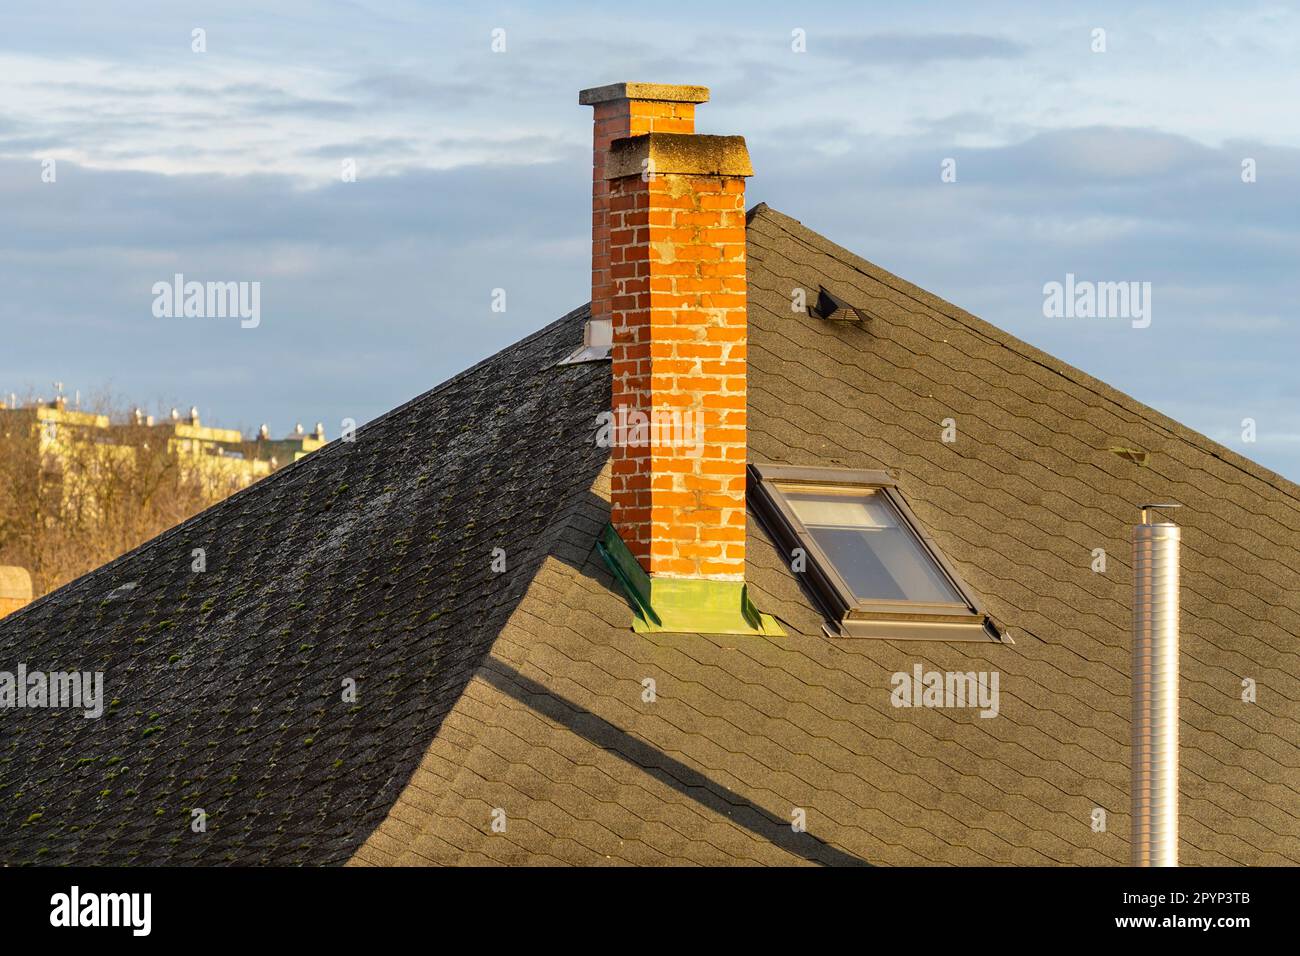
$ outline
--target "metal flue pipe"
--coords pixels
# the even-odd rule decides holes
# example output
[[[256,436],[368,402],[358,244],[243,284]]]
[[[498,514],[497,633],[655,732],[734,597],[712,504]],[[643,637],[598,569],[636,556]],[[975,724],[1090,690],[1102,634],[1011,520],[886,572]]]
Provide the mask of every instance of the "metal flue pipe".
[[[1134,528],[1133,551],[1134,592],[1133,625],[1131,752],[1132,866],[1178,866],[1179,690],[1179,631],[1180,527],[1169,521],[1148,521],[1151,511],[1180,507],[1172,502],[1141,505],[1141,523]]]

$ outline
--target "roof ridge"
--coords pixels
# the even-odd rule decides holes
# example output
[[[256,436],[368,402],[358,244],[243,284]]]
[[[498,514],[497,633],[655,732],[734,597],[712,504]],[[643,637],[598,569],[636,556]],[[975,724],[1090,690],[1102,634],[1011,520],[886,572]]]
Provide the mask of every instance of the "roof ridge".
[[[590,308],[590,301],[574,309],[533,332],[464,369],[424,392],[393,408],[359,427],[357,433],[375,426],[456,383],[506,354],[522,348],[551,331],[556,327],[579,316]]]
[[[758,219],[769,222],[800,241],[814,240],[832,248],[815,250],[823,254],[830,252],[870,278],[907,297],[922,307],[941,314],[1026,359],[1147,421],[1179,439],[1191,442],[1203,451],[1286,495],[1295,509],[1300,510],[1300,484],[1233,450],[1086,372],[1044,351],[933,293],[928,292],[831,240],[790,216],[761,201],[747,212],[747,225]]]

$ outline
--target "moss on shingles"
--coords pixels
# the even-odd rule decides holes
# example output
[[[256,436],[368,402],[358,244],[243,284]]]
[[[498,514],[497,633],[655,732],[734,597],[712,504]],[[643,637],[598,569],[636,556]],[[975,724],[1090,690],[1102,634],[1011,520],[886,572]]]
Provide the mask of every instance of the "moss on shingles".
[[[503,501],[516,502],[533,488],[533,474],[521,466],[517,473],[528,479],[510,494],[491,476],[503,474],[493,461],[469,461],[462,450],[448,460],[429,450],[444,447],[462,417],[451,397],[478,398],[482,386],[494,389],[489,403],[506,401],[499,384],[531,390],[527,374],[512,377],[483,373],[467,378],[465,391],[450,390],[377,428],[375,434],[388,440],[391,453],[380,453],[373,442],[338,448],[335,468],[318,468],[309,461],[221,509],[226,526],[223,550],[242,559],[231,573],[189,577],[189,563],[171,560],[178,547],[187,553],[198,537],[173,538],[165,556],[153,545],[128,561],[150,596],[116,603],[96,629],[107,660],[153,661],[134,670],[129,686],[111,688],[128,694],[104,724],[112,732],[87,749],[63,749],[65,733],[42,739],[24,728],[0,741],[0,754],[15,754],[14,765],[38,767],[37,752],[42,743],[67,766],[86,754],[101,754],[101,786],[108,797],[89,809],[76,803],[95,803],[93,787],[79,796],[64,789],[38,828],[43,832],[68,808],[77,808],[88,829],[75,841],[39,840],[53,847],[51,862],[110,863],[139,847],[133,858],[146,863],[219,862],[224,852],[231,862],[285,864],[304,855],[284,837],[262,842],[282,819],[307,851],[304,862],[339,861],[356,815],[380,793],[394,757],[369,754],[372,738],[360,735],[336,749],[333,734],[317,749],[325,719],[308,715],[313,730],[303,732],[302,696],[274,703],[272,687],[292,686],[298,666],[345,668],[341,672],[406,686],[412,675],[398,664],[419,650],[415,635],[398,637],[401,627],[417,622],[439,648],[451,640],[444,625],[473,613],[461,599],[473,583],[447,572],[463,545],[463,519],[486,507],[496,515]],[[307,837],[296,814],[279,810],[281,796],[308,772],[336,784],[346,767],[357,798],[330,807],[330,828]],[[351,706],[343,726],[372,731],[359,717],[383,711],[384,725],[402,729],[424,705],[410,692],[376,687],[376,700]],[[199,844],[175,824],[182,793],[187,804],[211,810],[221,802],[234,817],[226,834]],[[37,790],[60,791],[59,777],[42,782],[0,766],[7,783],[32,780],[16,824],[37,807]],[[577,318],[538,339],[540,348],[522,353],[548,361],[581,323]],[[167,646],[179,634],[207,620],[221,620],[220,631],[203,637],[198,648]],[[146,717],[121,721],[133,711],[160,711],[173,723],[141,747]],[[183,662],[196,652],[195,685],[180,686],[178,669],[159,667],[177,649]],[[291,636],[279,642],[274,633],[310,581],[313,596],[303,614],[291,614]],[[421,478],[428,485],[416,499],[455,504],[454,514],[443,514],[399,496]],[[459,675],[438,659],[418,665],[424,681],[456,681]],[[99,582],[79,618],[94,625],[96,603],[106,589]],[[231,676],[247,665],[268,673],[267,680]],[[396,487],[394,502],[380,501],[374,492],[387,482]],[[177,788],[181,778],[207,772],[204,783]],[[135,739],[129,766],[106,755],[129,749]],[[498,526],[481,512],[477,522],[483,534]],[[31,832],[23,856],[30,861],[38,838]],[[155,821],[149,803],[166,805],[168,813]],[[576,490],[544,487],[549,500]],[[235,701],[234,716],[217,717],[216,711]],[[233,798],[218,798],[236,773]],[[231,759],[231,751],[251,757],[243,767]],[[573,486],[590,484],[575,467]],[[320,513],[336,488],[332,514]],[[121,794],[128,784],[142,791],[128,799]],[[259,787],[261,804],[248,805],[251,792]],[[525,525],[517,511],[499,516]],[[598,466],[597,454],[574,464]],[[270,705],[259,715],[248,710],[260,703]],[[556,376],[548,370],[543,377],[548,389]],[[129,646],[137,638],[156,649]],[[283,734],[274,729],[284,718],[289,725]],[[588,395],[573,395],[585,410]],[[179,850],[165,842],[179,834]],[[399,562],[397,549],[413,552]],[[12,801],[12,785],[0,800]],[[207,619],[218,603],[223,613]],[[103,778],[120,771],[117,783]],[[420,577],[419,594],[409,586]],[[292,653],[303,644],[312,652]],[[112,627],[121,614],[126,625]],[[380,608],[391,620],[373,615]],[[83,732],[75,746],[88,743]]]

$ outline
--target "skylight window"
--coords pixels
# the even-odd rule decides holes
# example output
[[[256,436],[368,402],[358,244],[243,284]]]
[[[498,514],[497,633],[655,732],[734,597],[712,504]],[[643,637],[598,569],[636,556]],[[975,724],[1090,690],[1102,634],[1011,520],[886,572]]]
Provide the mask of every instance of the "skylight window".
[[[887,473],[768,465],[750,465],[751,499],[796,571],[803,575],[831,618],[825,630],[834,636],[942,640],[998,640],[997,632],[958,575],[917,522]]]

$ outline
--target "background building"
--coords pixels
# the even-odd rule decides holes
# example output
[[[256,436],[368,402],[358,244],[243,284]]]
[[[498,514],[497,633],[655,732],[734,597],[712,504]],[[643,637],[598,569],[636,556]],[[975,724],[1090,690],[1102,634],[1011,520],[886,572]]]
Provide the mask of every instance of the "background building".
[[[299,425],[284,439],[272,439],[266,426],[251,440],[239,430],[205,425],[194,407],[185,415],[174,409],[160,421],[138,409],[112,414],[72,407],[61,394],[51,401],[0,402],[0,486],[7,492],[0,497],[0,565],[23,569],[28,578],[24,603],[116,557],[326,444],[322,425],[309,434]]]
[[[26,605],[32,599],[32,582],[29,573],[23,568],[0,566],[0,619]]]

